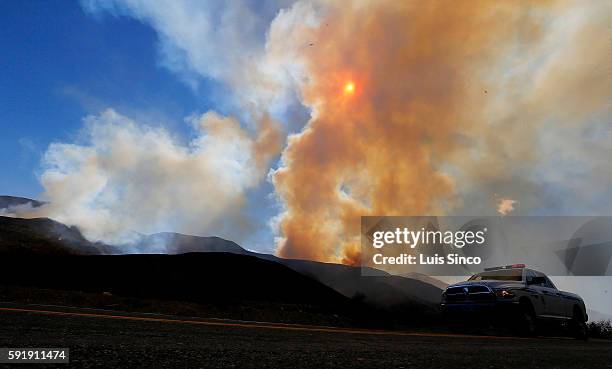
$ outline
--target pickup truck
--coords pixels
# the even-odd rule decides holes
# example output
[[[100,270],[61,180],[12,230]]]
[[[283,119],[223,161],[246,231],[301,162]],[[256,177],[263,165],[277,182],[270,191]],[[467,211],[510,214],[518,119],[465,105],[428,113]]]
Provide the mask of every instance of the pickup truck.
[[[507,322],[512,321],[514,326],[524,335],[535,335],[539,323],[548,322],[558,322],[568,327],[573,336],[579,339],[587,339],[587,329],[586,322],[588,318],[584,302],[578,295],[568,292],[558,290],[549,278],[544,274],[535,270],[526,268],[524,264],[514,264],[492,268],[488,268],[483,272],[475,274],[466,281],[449,285],[442,294],[441,309],[451,324],[464,319],[468,314],[480,317],[500,317]]]

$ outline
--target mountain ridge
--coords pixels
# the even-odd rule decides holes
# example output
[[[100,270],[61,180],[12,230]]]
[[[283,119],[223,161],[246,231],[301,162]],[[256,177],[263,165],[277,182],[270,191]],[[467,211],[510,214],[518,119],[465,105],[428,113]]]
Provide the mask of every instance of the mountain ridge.
[[[172,232],[166,232],[144,235],[134,243],[122,245],[111,245],[88,241],[75,226],[70,227],[47,218],[24,219],[0,216],[0,254],[87,255],[124,254],[126,250],[136,254],[157,253],[176,255],[191,253],[227,253],[254,257],[283,265],[301,274],[320,282],[347,297],[361,299],[370,304],[385,308],[404,307],[436,311],[444,284],[434,278],[421,276],[407,277],[392,275],[380,270],[371,269],[368,276],[363,276],[361,268],[346,265],[306,260],[281,258],[274,255],[259,253],[247,250],[232,241],[213,236],[195,236]]]
[[[28,198],[23,197],[13,196],[0,195],[0,210],[7,209],[13,207],[22,206],[30,204],[33,208],[40,207],[46,203],[40,201]]]

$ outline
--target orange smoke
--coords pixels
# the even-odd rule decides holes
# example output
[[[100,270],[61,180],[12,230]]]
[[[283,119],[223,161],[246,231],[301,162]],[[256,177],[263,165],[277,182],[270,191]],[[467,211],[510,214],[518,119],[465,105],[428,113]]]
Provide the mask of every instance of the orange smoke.
[[[454,180],[453,165],[465,165],[466,157],[480,136],[485,142],[499,134],[491,131],[485,109],[497,97],[520,91],[521,86],[508,86],[492,77],[517,49],[528,54],[535,52],[545,33],[546,13],[553,4],[533,5],[484,1],[456,2],[427,2],[378,1],[365,4],[360,3],[329,9],[319,27],[311,30],[315,46],[302,52],[310,79],[301,85],[302,103],[312,108],[312,118],[302,132],[289,138],[283,157],[283,165],[272,177],[275,188],[286,209],[279,222],[282,240],[277,247],[279,256],[355,264],[359,262],[359,237],[360,215],[427,215],[448,213],[462,202],[456,196],[461,184]],[[478,165],[464,171],[477,171]]]

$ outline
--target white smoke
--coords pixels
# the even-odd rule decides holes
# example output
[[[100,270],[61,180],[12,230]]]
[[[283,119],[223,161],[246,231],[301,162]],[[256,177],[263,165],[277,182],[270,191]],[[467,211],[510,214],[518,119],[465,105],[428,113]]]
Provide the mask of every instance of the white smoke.
[[[85,119],[82,144],[55,143],[50,146],[43,159],[44,172],[40,178],[49,204],[37,209],[28,209],[25,216],[47,216],[66,224],[79,226],[88,239],[112,242],[126,242],[135,236],[135,232],[149,233],[166,230],[197,234],[213,232],[210,227],[224,217],[229,217],[240,208],[246,190],[257,185],[266,173],[267,162],[280,143],[270,140],[271,122],[266,122],[259,137],[253,137],[243,130],[235,119],[220,116],[211,111],[192,120],[195,136],[188,144],[182,144],[164,129],[140,125],[110,109],[97,116],[90,116]]]
[[[288,101],[285,77],[282,72],[276,68],[272,69],[266,56],[266,40],[270,24],[279,11],[291,4],[290,0],[232,1],[116,0],[81,0],[83,8],[94,15],[112,14],[116,16],[127,15],[140,20],[152,26],[159,36],[158,46],[161,64],[178,75],[189,84],[194,86],[205,77],[221,82],[231,89],[231,93],[224,97],[225,101],[234,99],[244,109],[254,110],[269,109],[271,104],[283,107]]]

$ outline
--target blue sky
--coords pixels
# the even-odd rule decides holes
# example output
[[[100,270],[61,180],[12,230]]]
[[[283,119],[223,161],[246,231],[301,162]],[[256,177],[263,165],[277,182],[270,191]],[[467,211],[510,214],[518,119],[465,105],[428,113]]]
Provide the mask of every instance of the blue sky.
[[[116,11],[110,3],[28,1],[24,2],[3,2],[0,6],[0,44],[3,50],[0,59],[0,122],[2,129],[0,142],[0,194],[46,199],[40,177],[50,168],[42,162],[52,143],[83,144],[84,120],[89,116],[98,116],[108,109],[134,121],[139,128],[162,127],[180,146],[176,150],[186,149],[199,134],[187,120],[211,109],[223,115],[235,115],[244,122],[244,118],[223,78],[210,78],[205,71],[183,68],[181,59],[183,55],[181,50],[165,50],[159,31],[134,15]],[[274,248],[274,238],[268,222],[279,210],[272,196],[272,185],[264,180],[246,190],[238,224],[223,220],[211,230],[203,224],[201,233],[195,230],[188,233],[223,236],[241,243],[246,247],[272,252]],[[289,113],[304,120],[308,118],[300,108],[289,106]],[[255,10],[273,18],[276,10],[263,6]],[[168,226],[152,227],[149,231],[181,231]],[[254,38],[262,43],[266,24]],[[57,213],[49,216],[71,224]],[[72,209],[66,209],[75,217],[84,219]],[[195,47],[206,50],[205,41]],[[93,142],[84,142],[85,147]]]
[[[109,16],[93,16],[84,12],[78,2],[27,1],[23,2],[3,2],[0,6],[0,43],[2,50],[0,69],[0,122],[2,129],[0,140],[0,194],[5,194],[37,197],[42,190],[36,176],[41,156],[52,141],[72,141],[79,130],[84,116],[98,113],[109,106],[121,113],[153,125],[161,124],[188,134],[187,127],[183,121],[185,116],[210,109],[211,103],[207,89],[214,82],[204,81],[194,90],[157,62],[156,33],[148,26],[132,18]]]

